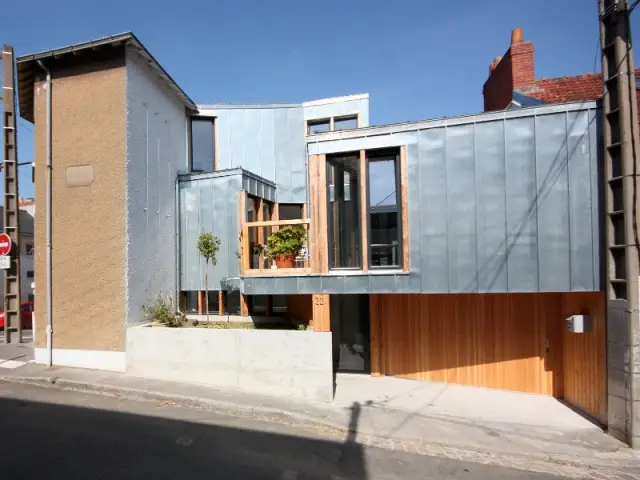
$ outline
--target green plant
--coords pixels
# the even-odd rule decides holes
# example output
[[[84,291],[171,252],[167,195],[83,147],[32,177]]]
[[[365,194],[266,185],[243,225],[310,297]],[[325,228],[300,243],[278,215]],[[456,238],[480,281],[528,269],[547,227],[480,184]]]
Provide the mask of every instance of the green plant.
[[[297,256],[304,245],[306,238],[306,232],[304,227],[300,225],[283,226],[280,230],[271,234],[268,239],[266,249],[267,255],[271,258],[276,258],[282,256]]]
[[[297,326],[297,330],[301,330],[302,331],[307,330],[307,325],[303,324],[298,324]]]
[[[208,266],[210,261],[213,267],[217,264],[217,260],[216,256],[220,246],[220,239],[208,232],[203,232],[198,236],[197,247],[199,252],[205,259],[206,266],[205,271],[205,304],[207,323],[209,323],[208,292]]]
[[[195,318],[192,322],[192,325],[195,327],[197,327],[199,323],[200,322],[196,319]]]
[[[186,321],[186,317],[182,314],[176,311],[172,297],[169,295],[165,297],[158,293],[154,298],[154,302],[150,305],[143,305],[142,309],[146,316],[167,327],[174,328],[181,327]]]

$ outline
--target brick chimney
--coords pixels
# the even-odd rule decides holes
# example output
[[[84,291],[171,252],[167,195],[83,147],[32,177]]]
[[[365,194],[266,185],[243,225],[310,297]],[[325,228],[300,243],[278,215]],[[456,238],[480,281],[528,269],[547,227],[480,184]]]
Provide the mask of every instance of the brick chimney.
[[[534,57],[534,50],[533,43],[524,41],[522,28],[517,28],[512,31],[510,47],[503,57],[496,57],[489,68],[489,76],[483,87],[484,111],[501,110],[507,107],[511,101],[513,90],[535,84]]]

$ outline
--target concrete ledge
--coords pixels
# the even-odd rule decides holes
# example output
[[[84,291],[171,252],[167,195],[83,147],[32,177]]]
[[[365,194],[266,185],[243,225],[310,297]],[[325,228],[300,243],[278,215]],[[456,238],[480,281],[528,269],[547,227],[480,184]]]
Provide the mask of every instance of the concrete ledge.
[[[81,368],[104,370],[119,372],[126,372],[126,356],[125,352],[102,351],[92,350],[54,349],[52,353],[52,362],[54,366],[65,366]],[[48,360],[46,348],[34,348],[34,361],[38,364],[47,364]]]
[[[140,326],[127,329],[127,373],[136,376],[234,389],[253,393],[304,398],[317,401],[330,402],[333,398],[333,373],[331,332],[320,332],[277,330],[225,330],[182,328],[176,329]]]

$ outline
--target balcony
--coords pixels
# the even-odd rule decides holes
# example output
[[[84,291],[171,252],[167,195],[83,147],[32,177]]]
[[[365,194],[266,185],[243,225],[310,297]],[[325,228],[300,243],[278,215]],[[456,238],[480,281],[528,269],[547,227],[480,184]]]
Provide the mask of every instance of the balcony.
[[[292,276],[307,275],[312,272],[310,252],[310,233],[311,219],[296,219],[294,220],[276,220],[243,222],[241,227],[239,257],[240,255],[240,268],[241,276],[247,277],[256,276]],[[304,245],[292,259],[293,267],[277,267],[275,260],[268,255],[268,251],[261,247],[268,245],[270,237],[284,227],[299,226],[304,229]]]

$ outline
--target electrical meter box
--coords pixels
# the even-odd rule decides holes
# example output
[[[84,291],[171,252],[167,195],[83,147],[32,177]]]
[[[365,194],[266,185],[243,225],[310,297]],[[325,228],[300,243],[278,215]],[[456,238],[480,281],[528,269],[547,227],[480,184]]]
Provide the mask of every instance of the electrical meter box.
[[[591,318],[587,315],[573,315],[566,318],[567,331],[574,333],[587,333],[591,331]]]

